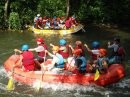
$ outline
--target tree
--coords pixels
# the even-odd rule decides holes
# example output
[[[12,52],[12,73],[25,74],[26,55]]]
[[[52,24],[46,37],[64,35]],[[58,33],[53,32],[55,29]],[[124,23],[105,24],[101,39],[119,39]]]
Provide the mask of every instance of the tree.
[[[70,16],[69,15],[70,5],[70,0],[66,0],[66,8],[67,6],[66,13],[66,17]]]
[[[4,13],[4,18],[6,22],[7,20],[8,14],[8,10],[10,2],[10,0],[6,0],[5,2]]]

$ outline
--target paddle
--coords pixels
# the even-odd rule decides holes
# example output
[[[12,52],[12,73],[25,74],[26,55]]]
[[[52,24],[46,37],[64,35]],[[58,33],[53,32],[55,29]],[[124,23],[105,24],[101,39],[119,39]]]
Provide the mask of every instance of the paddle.
[[[10,77],[6,88],[8,88],[6,89],[10,91],[15,89],[15,86],[14,81],[12,76],[13,76],[14,70],[14,65],[11,72],[12,74],[13,75]]]
[[[38,92],[40,91],[42,81],[43,77],[43,76],[46,71],[43,71],[42,69],[41,80],[37,86],[35,87],[35,91]],[[46,53],[45,51],[44,60],[43,64],[45,64],[46,54]]]
[[[14,67],[13,65],[11,73],[11,77],[9,79],[8,83],[6,87],[6,89],[10,91],[15,89],[15,86],[13,78],[14,69],[15,65]]]
[[[10,91],[15,89],[14,79],[13,78],[14,70],[15,66],[13,65],[11,72],[11,77],[9,79],[8,83],[6,87],[6,89]],[[16,51],[15,54],[16,56]]]
[[[82,28],[82,32],[86,32],[86,31],[82,26],[81,30]]]
[[[96,71],[94,75],[94,81],[98,80],[98,79],[100,76],[99,70],[97,68]]]

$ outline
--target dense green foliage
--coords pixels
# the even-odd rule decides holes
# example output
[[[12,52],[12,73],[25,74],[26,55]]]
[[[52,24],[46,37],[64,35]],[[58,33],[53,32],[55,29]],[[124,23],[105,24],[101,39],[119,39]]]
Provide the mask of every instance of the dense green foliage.
[[[16,30],[21,28],[20,17],[19,19],[19,14],[15,12],[11,12],[9,18],[8,23],[9,21],[9,28],[12,29]]]
[[[67,3],[68,0],[0,0],[3,2],[0,2],[0,27],[8,27],[10,26],[15,22],[11,23],[10,17],[10,13],[14,12],[18,13],[20,20],[19,20],[22,26],[23,26],[26,24],[32,24],[33,22],[34,17],[39,13],[43,16],[47,16],[51,17],[58,16],[67,16],[67,7],[69,7],[69,15],[76,15],[77,18],[81,21],[93,23],[109,23],[121,25],[130,25],[130,16],[130,0],[69,0],[69,4],[68,6]],[[20,29],[21,27],[19,26],[20,28],[15,27],[15,29]],[[5,18],[6,14],[9,17]],[[8,4],[9,5],[5,7],[6,4]],[[14,27],[13,25],[12,28]],[[6,10],[7,8],[7,12]],[[16,23],[15,25],[17,25]]]
[[[55,16],[65,16],[66,4],[64,3],[67,3],[63,0],[39,0],[39,3],[37,9],[38,13],[40,13],[44,16],[54,17]]]

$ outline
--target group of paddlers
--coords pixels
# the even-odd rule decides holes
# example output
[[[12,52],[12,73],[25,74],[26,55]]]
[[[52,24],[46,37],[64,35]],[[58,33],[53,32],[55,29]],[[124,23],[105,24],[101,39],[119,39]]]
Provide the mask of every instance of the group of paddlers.
[[[39,15],[41,14],[37,14],[37,15],[34,19],[34,27],[38,29],[68,29],[76,26],[77,25],[79,24],[77,22],[75,16],[73,16],[67,17],[65,20],[65,17],[57,17],[55,16],[52,18],[45,16],[43,17]]]
[[[14,49],[15,52],[19,52],[20,54],[20,58],[18,62],[17,62],[15,66],[21,66],[24,71],[30,71],[39,70],[56,72],[60,72],[65,70],[74,73],[79,73],[84,74],[89,72],[94,73],[96,69],[98,69],[100,73],[106,73],[108,68],[111,64],[117,63],[118,64],[122,64],[125,54],[124,48],[121,46],[119,38],[114,38],[113,42],[108,42],[108,48],[110,48],[112,49],[111,56],[107,57],[107,50],[103,48],[101,48],[100,43],[97,41],[92,42],[92,49],[89,48],[87,44],[83,44],[81,41],[77,41],[76,40],[74,49],[71,45],[68,45],[66,40],[64,39],[60,39],[59,44],[59,46],[56,46],[52,44],[49,45],[52,47],[52,53],[49,52],[47,46],[44,41],[43,38],[37,38],[36,41],[38,46],[35,48],[28,48],[30,47],[26,44],[23,45],[21,49],[22,50]],[[91,56],[90,60],[87,60],[85,52],[86,49],[89,53],[90,51]],[[38,57],[34,58],[34,55],[32,51],[36,51],[37,52],[37,56]],[[48,57],[46,56],[48,56],[52,57],[52,59],[48,59]]]

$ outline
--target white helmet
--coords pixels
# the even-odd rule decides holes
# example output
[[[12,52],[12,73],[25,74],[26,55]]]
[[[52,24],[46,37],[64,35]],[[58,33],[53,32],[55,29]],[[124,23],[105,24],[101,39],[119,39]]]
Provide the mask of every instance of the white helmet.
[[[38,18],[40,15],[41,14],[37,14]]]

